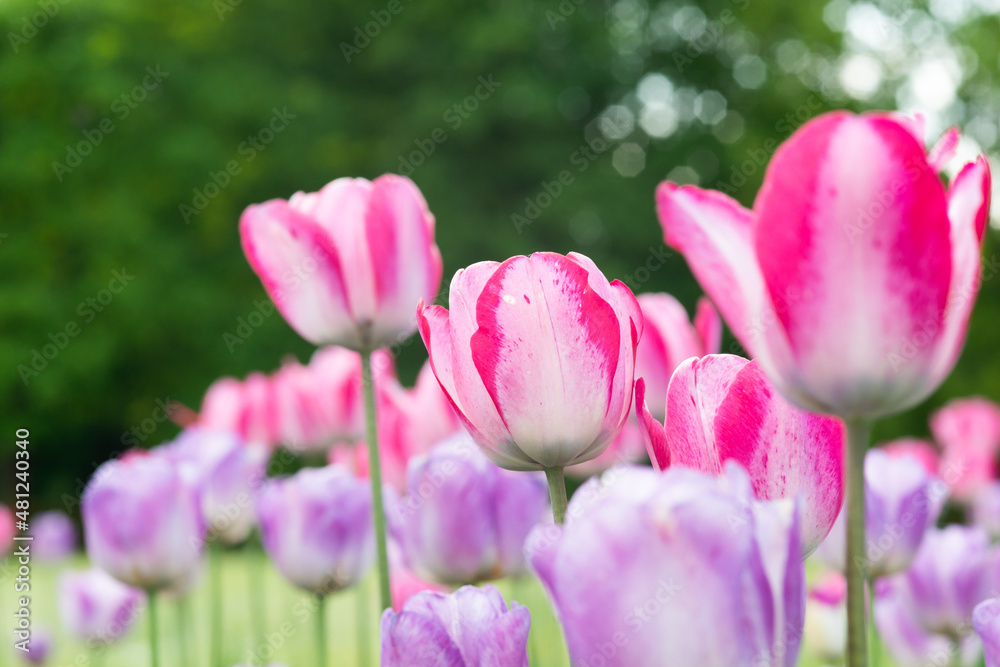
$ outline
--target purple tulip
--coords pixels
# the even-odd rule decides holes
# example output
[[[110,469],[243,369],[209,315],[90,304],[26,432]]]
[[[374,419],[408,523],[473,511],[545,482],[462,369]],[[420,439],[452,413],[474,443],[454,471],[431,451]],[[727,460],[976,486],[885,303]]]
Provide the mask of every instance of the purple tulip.
[[[880,449],[871,449],[865,457],[866,566],[871,577],[881,577],[905,571],[914,557],[928,528],[935,524],[946,491],[914,458],[891,456]],[[830,566],[844,573],[846,547],[845,514],[842,510],[830,533],[817,551],[820,558]]]
[[[269,453],[263,445],[245,443],[236,435],[227,431],[198,428],[191,428],[182,433],[172,444],[159,450],[167,457],[177,462],[190,471],[199,487],[203,514],[209,529],[209,539],[218,538],[223,544],[234,545],[245,541],[256,522],[253,499],[264,480]]]
[[[27,663],[33,665],[42,665],[46,663],[52,651],[53,638],[51,633],[45,628],[36,625],[31,631],[31,636],[26,646],[26,652],[20,654]]]
[[[585,483],[571,499],[565,525],[538,526],[527,541],[528,560],[545,587],[562,624],[573,664],[579,667],[687,665],[729,667],[765,664],[790,667],[796,663],[804,623],[805,577],[799,533],[799,512],[793,500],[756,502],[747,472],[730,460],[719,478],[677,466],[661,473],[633,466]]]
[[[979,604],[974,610],[972,618],[973,627],[983,643],[986,667],[1000,667],[1000,598],[994,597]]]
[[[501,593],[491,584],[480,588],[466,585],[450,595],[434,592],[421,592],[410,598],[398,614],[391,609],[384,610],[381,622],[381,667],[426,667],[430,665],[453,667],[528,667],[527,644],[531,621],[529,609],[514,602],[509,609]]]
[[[958,637],[968,632],[971,615],[976,605],[991,596],[997,582],[998,566],[998,552],[990,546],[988,535],[982,528],[951,525],[945,528],[929,530],[909,569],[900,579],[900,593],[904,604],[911,608],[918,624],[927,632]]]
[[[48,511],[35,516],[31,521],[30,534],[33,538],[31,547],[33,556],[41,560],[59,560],[73,553],[76,548],[78,540],[76,528],[71,518],[61,511]]]
[[[898,575],[878,581],[876,587],[877,592],[874,608],[875,626],[881,641],[898,667],[929,667],[937,665],[958,665],[970,667],[978,662],[981,647],[973,635],[967,634],[956,644],[951,637],[926,631],[919,622],[914,609],[906,594],[905,575]]]
[[[185,578],[198,564],[204,540],[204,526],[197,489],[192,480],[175,464],[163,457],[136,454],[107,462],[96,471],[83,495],[82,512],[87,552],[93,562],[123,583],[148,590],[166,588]]]
[[[143,602],[143,591],[124,585],[97,567],[84,571],[66,571],[59,580],[59,610],[61,621],[68,632],[80,640],[93,643],[109,644],[119,639],[131,626]]]
[[[305,469],[290,477],[267,483],[258,496],[257,509],[264,547],[280,572],[294,584],[313,593],[326,594],[348,587],[362,578],[373,564],[375,546],[372,519],[372,500],[368,482],[357,478],[341,467],[333,465],[327,467]]]
[[[544,477],[538,474],[502,470],[491,463],[480,453],[471,437],[464,433],[439,445],[427,455],[411,461],[408,472],[407,495],[398,503],[397,534],[409,565],[419,577],[445,583],[470,583],[523,573],[526,567],[523,551],[524,542],[532,528],[548,515],[548,492]]]

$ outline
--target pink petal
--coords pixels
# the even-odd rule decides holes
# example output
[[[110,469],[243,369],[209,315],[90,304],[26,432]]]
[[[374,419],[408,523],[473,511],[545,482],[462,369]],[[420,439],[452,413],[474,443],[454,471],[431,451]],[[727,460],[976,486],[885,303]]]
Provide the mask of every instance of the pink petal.
[[[321,227],[280,200],[273,200],[262,204],[249,206],[241,216],[240,229],[243,248],[249,263],[260,278],[267,292],[288,323],[304,338],[315,344],[355,340],[355,327],[348,304],[338,251]]]
[[[700,357],[709,354],[717,354],[721,351],[722,328],[722,322],[717,310],[709,299],[702,297],[697,304],[694,325],[701,341]]]
[[[950,127],[938,140],[928,153],[927,160],[932,169],[936,172],[941,172],[947,163],[955,155],[957,147],[961,137],[960,130],[956,127]]]
[[[657,209],[667,244],[679,250],[685,257],[693,274],[719,309],[736,337],[747,350],[756,353],[764,324],[761,320],[765,298],[764,283],[753,251],[753,234],[754,214],[723,194],[664,181],[657,189]]]
[[[801,524],[805,553],[810,553],[826,536],[840,512],[843,495],[844,426],[840,420],[802,410],[784,399],[770,383],[756,362],[751,361],[743,366],[733,379],[714,421],[714,437],[720,460],[733,459],[745,467],[752,481],[756,497],[769,500],[803,496],[803,513]]]
[[[682,362],[675,372],[669,384],[666,403],[665,435],[670,453],[669,464],[686,466],[711,474],[718,474],[721,470],[722,459],[716,447],[714,422],[732,383],[739,373],[750,361],[734,355],[710,355],[700,358],[692,358]]]
[[[638,422],[649,456],[654,468],[661,471],[670,466],[670,453],[665,431],[663,424],[659,423],[651,414],[645,399],[646,387],[643,379],[639,378],[635,384],[635,396],[638,418]]]
[[[415,305],[422,299],[428,302],[434,302],[441,281],[442,263],[440,254],[434,242],[434,218],[418,188],[407,178],[390,174],[374,179],[365,219],[367,248],[371,258],[378,317],[377,322],[382,331],[375,332],[375,337],[381,339],[408,334],[414,328],[413,315]]]
[[[952,268],[945,195],[937,176],[924,159],[923,149],[907,129],[887,117],[831,113],[809,122],[780,147],[769,166],[754,208],[759,219],[754,234],[760,266],[775,312],[787,336],[805,393],[838,414],[879,414],[900,409],[920,399],[934,343],[938,336],[947,298]],[[922,350],[910,356],[900,355],[909,343],[929,339]]]
[[[891,457],[911,458],[919,463],[927,473],[935,477],[939,475],[940,456],[933,444],[928,441],[914,438],[901,438],[882,445],[883,450]]]
[[[952,370],[964,346],[968,323],[980,286],[980,263],[981,245],[989,214],[991,178],[988,162],[981,156],[976,162],[966,165],[953,182],[948,194],[948,212],[950,223],[952,258],[951,286],[946,310],[942,318],[933,323],[941,330],[927,394],[937,387]]]
[[[486,388],[518,447],[542,466],[569,464],[604,433],[612,390],[621,351],[621,325],[613,306],[589,286],[589,272],[574,260],[552,253],[537,253],[530,258],[516,257],[505,261],[487,281],[477,303],[477,330],[471,337],[472,358]]]

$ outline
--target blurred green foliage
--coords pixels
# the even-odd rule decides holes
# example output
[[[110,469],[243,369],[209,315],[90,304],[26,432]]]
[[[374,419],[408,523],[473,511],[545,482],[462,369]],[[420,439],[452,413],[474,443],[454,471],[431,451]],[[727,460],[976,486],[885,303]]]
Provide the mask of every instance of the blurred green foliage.
[[[836,107],[894,107],[907,73],[888,70],[882,85],[860,102],[837,88],[834,69],[852,42],[841,30],[847,5],[716,0],[699,3],[580,0],[321,2],[148,0],[7,0],[0,9],[5,38],[0,46],[0,264],[0,366],[5,370],[0,388],[0,479],[8,496],[15,428],[30,428],[37,502],[54,505],[127,440],[129,430],[159,414],[157,401],[178,400],[196,409],[207,386],[219,375],[274,369],[287,354],[306,359],[311,349],[276,315],[266,316],[245,340],[236,330],[266,296],[240,250],[236,221],[247,204],[319,188],[333,178],[410,170],[436,215],[446,277],[471,262],[542,250],[580,251],[638,291],[670,291],[691,307],[700,292],[681,258],[673,255],[647,278],[640,268],[664,250],[652,203],[655,185],[668,176],[716,187],[728,185],[748,205],[764,175],[759,163],[742,179],[733,172],[787,136],[803,118]],[[926,413],[949,398],[974,393],[1000,397],[1000,363],[993,326],[1000,318],[1000,268],[994,259],[977,308],[967,349],[954,375],[925,406],[879,425],[879,437],[926,433]],[[979,121],[998,97],[990,76],[997,64],[996,18],[977,14],[949,23],[925,7],[906,3],[894,9],[902,21],[930,20],[955,47],[964,70],[956,103],[939,115],[950,122]],[[656,71],[669,78],[673,93],[653,136],[643,131],[637,84]],[[426,354],[416,337],[401,352],[400,372],[410,379]],[[143,446],[171,438],[177,427],[159,422]],[[529,204],[539,205],[536,220],[518,225],[512,216],[534,213]],[[985,257],[996,257],[996,231],[992,229]],[[572,178],[546,201],[565,169]],[[131,279],[111,283],[117,270]]]

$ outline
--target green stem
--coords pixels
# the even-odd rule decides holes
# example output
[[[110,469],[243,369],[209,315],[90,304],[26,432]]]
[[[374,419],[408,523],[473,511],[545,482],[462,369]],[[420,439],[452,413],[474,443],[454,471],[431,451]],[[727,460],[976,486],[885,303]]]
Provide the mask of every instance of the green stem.
[[[221,555],[219,548],[213,545],[209,550],[210,616],[210,637],[211,666],[216,667],[223,667],[223,621]]]
[[[564,524],[567,505],[567,496],[564,477],[564,471],[563,467],[545,468],[545,472],[548,484],[554,519],[557,524]]]
[[[356,587],[356,633],[359,667],[368,667],[370,659],[369,642],[369,594],[367,580],[361,580]]]
[[[176,600],[177,622],[178,631],[177,636],[178,644],[177,649],[178,659],[185,665],[194,665],[190,658],[189,651],[190,644],[188,635],[189,607],[189,600],[187,595],[182,595]]]
[[[392,606],[384,508],[383,507],[382,481],[379,451],[374,387],[371,363],[371,350],[361,351],[363,392],[365,401],[367,433],[366,437],[369,461],[369,466],[373,503],[373,512],[378,559],[380,612]]]
[[[865,545],[865,522],[864,461],[870,437],[871,423],[865,419],[846,420],[846,485],[847,551],[846,555],[848,636],[847,667],[866,667],[868,663],[865,588],[867,569]]]
[[[951,667],[963,667],[963,661],[961,640],[956,637],[951,640],[950,644],[951,654]]]
[[[868,636],[870,655],[870,667],[877,667],[880,659],[880,653],[881,649],[877,629],[875,625],[875,577],[870,577],[867,582],[868,598]]]
[[[148,615],[149,619],[150,663],[151,667],[159,667],[158,627],[157,612],[157,592],[150,589],[147,593],[149,614]]]
[[[327,667],[326,625],[325,612],[325,606],[326,596],[321,594],[317,594],[317,600],[318,604],[316,614],[316,631],[317,667]]]

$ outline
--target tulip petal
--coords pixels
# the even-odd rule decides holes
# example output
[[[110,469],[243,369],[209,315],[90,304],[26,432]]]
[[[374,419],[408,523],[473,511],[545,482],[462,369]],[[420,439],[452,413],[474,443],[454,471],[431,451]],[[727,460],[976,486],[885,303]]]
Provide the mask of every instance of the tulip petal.
[[[695,277],[721,312],[736,337],[746,349],[756,354],[762,329],[761,315],[764,309],[765,286],[753,252],[754,214],[726,195],[689,186],[681,186],[665,181],[658,187],[656,195],[658,215],[664,231],[666,243],[683,253]]]
[[[756,361],[744,364],[732,380],[715,418],[714,437],[720,461],[732,459],[745,466],[753,482],[755,496],[768,500],[792,497],[802,492],[804,513],[800,521],[805,553],[811,553],[826,536],[837,517],[843,501],[844,428],[841,420],[801,410],[784,399],[769,382]]]
[[[285,319],[302,336],[315,344],[352,341],[355,337],[341,266],[341,257],[324,229],[280,199],[248,207],[240,219],[240,231],[243,248],[249,263],[260,278],[267,292]]]
[[[672,296],[665,293],[646,293],[638,297],[647,326],[636,355],[636,375],[642,374],[648,388],[650,412],[662,420],[664,413],[667,388],[672,373],[681,362],[691,357],[700,357],[704,354],[702,341],[697,331],[692,327],[686,309]]]
[[[937,340],[948,295],[952,266],[944,190],[924,156],[923,149],[906,128],[888,117],[831,113],[809,122],[779,148],[770,164],[754,207],[759,219],[755,231],[756,252],[771,301],[803,379],[805,393],[842,414],[877,414],[919,400],[930,354],[900,355],[913,340]]]
[[[669,384],[666,403],[665,435],[670,451],[670,461],[672,465],[682,465],[711,474],[718,474],[721,470],[722,459],[716,447],[715,434],[712,426],[734,379],[749,361],[744,358],[732,355],[710,355],[700,358],[692,358],[682,362],[675,372]]]
[[[432,616],[417,612],[403,611],[395,615],[390,608],[383,613],[381,624],[381,664],[388,667],[467,667],[458,647],[442,626],[439,621]]]
[[[968,164],[956,177],[948,194],[948,214],[951,225],[952,270],[951,287],[946,310],[941,319],[934,321],[938,328],[942,329],[931,374],[933,382],[927,393],[936,388],[954,366],[963,348],[969,320],[980,286],[980,261],[981,245],[989,215],[991,180],[989,165],[985,158],[980,157],[976,162]]]
[[[639,426],[651,461],[655,469],[662,471],[670,466],[670,452],[664,428],[651,414],[645,399],[646,387],[644,379],[639,377],[635,384],[635,397]]]
[[[699,356],[719,353],[721,348],[722,328],[722,322],[717,310],[709,299],[703,297],[697,302],[696,313],[693,323],[701,341],[701,350]]]
[[[949,160],[955,155],[958,144],[961,138],[961,133],[957,127],[951,127],[941,136],[928,153],[927,160],[928,163],[934,171],[941,172]]]
[[[612,397],[610,391],[619,362],[621,325],[614,308],[589,286],[589,273],[580,264],[554,253],[537,253],[530,258],[516,257],[501,264],[484,286],[475,311],[478,328],[471,338],[472,361],[519,449],[544,466],[565,464],[580,455],[580,442],[590,443],[603,428]]]
[[[374,180],[365,220],[366,241],[371,260],[380,326],[386,330],[375,334],[376,338],[407,334],[413,330],[413,308],[419,300],[433,301],[440,283],[442,271],[441,256],[434,242],[434,220],[421,193],[409,178],[388,174]]]

